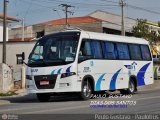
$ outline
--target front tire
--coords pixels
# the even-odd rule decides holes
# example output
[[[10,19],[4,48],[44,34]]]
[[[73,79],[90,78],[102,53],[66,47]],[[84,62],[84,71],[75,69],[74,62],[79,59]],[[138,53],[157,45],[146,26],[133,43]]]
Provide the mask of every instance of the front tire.
[[[120,92],[122,94],[134,94],[137,90],[135,82],[131,79],[129,82],[129,87],[126,89],[121,89]]]
[[[37,94],[37,99],[41,102],[48,102],[50,98],[50,94],[46,93],[37,93],[36,96]]]
[[[90,83],[86,81],[84,81],[82,85],[82,90],[80,94],[80,99],[85,100],[87,100],[91,98],[92,93],[92,89]]]

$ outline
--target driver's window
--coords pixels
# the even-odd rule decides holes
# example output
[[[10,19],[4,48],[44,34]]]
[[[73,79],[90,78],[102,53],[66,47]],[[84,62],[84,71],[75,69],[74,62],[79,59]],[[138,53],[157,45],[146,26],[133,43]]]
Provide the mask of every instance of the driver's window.
[[[79,62],[89,59],[93,58],[91,47],[91,42],[88,40],[83,40],[81,44],[80,50],[79,53],[79,61],[78,59]]]
[[[37,46],[35,49],[35,50],[33,54],[32,59],[36,60],[43,59],[42,52],[43,54],[43,46]]]
[[[84,40],[83,40],[81,44],[80,52],[80,56],[92,56],[91,45],[90,46],[90,41]]]

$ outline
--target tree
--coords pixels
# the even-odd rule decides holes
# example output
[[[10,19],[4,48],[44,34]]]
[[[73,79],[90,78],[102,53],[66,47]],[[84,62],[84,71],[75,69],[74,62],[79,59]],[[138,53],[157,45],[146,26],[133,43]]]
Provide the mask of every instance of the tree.
[[[141,19],[137,19],[137,21],[138,21],[136,26],[134,26],[132,30],[133,36],[146,39],[147,40],[152,44],[155,44],[160,41],[160,31],[156,31],[151,29],[151,26],[150,28],[148,24],[147,26],[147,20]]]
[[[146,24],[147,20],[139,19],[136,20],[138,21],[136,26],[134,26],[132,30],[133,36],[146,39],[148,40],[148,37],[150,33],[149,28],[150,27]]]
[[[158,21],[158,25],[160,28],[160,21]]]

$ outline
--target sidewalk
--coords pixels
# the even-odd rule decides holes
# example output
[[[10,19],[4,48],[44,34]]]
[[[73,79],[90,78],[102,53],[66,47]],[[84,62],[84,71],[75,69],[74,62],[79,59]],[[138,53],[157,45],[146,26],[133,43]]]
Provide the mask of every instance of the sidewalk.
[[[3,98],[12,98],[21,97],[27,95],[27,94],[25,89],[20,89],[16,91],[17,95],[10,96],[6,96],[4,97],[0,96],[0,105],[8,104],[12,103],[8,100],[3,100]]]
[[[6,100],[0,100],[0,105],[9,104],[10,104],[10,101]]]

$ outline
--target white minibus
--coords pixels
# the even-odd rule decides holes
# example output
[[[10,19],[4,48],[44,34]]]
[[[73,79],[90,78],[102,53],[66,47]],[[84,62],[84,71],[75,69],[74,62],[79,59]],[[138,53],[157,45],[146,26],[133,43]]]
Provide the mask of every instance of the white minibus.
[[[148,41],[139,38],[122,36],[91,32],[80,30],[75,29],[71,30],[67,30],[58,32],[48,35],[44,36],[38,40],[29,56],[27,65],[28,64],[26,72],[27,85],[27,89],[28,93],[36,93],[39,101],[48,101],[53,94],[60,93],[76,93],[84,100],[89,99],[94,92],[98,91],[102,91],[111,90],[109,91],[119,90],[123,94],[132,94],[137,91],[137,87],[145,85],[153,84],[153,63],[149,45]]]

